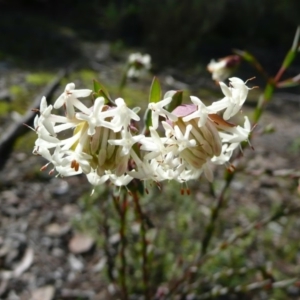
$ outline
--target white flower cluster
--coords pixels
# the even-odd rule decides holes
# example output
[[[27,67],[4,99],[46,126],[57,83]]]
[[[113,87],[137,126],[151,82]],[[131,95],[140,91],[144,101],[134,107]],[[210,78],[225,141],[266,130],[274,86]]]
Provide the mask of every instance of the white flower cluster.
[[[128,60],[128,65],[129,67],[127,73],[127,77],[130,78],[137,78],[141,76],[145,71],[149,71],[151,68],[151,56],[148,54],[146,54],[142,55],[142,54],[138,52],[139,53],[133,53],[129,55]]]
[[[97,186],[109,180],[116,186],[126,185],[134,178],[145,181],[150,180],[157,182],[168,180],[183,182],[198,178],[203,172],[208,180],[213,180],[211,164],[227,164],[233,152],[241,142],[247,140],[250,132],[250,124],[246,116],[244,127],[237,126],[227,121],[238,112],[246,99],[249,89],[240,78],[231,78],[229,87],[223,83],[220,83],[224,98],[207,106],[197,97],[191,96],[192,104],[179,106],[171,113],[164,108],[172,101],[172,92],[167,93],[165,98],[156,103],[148,103],[152,114],[152,125],[149,129],[147,134],[137,134],[137,123],[140,119],[135,110],[129,109],[123,99],[119,98],[115,100],[115,106],[106,104],[104,98],[100,97],[95,100],[93,106],[89,108],[77,98],[90,96],[93,91],[86,89],[76,90],[73,82],[67,85],[64,92],[56,101],[53,106],[47,104],[45,97],[41,101],[39,112],[34,121],[34,129],[38,136],[33,153],[44,157],[49,162],[41,169],[46,169],[48,165],[52,165],[51,174],[55,171],[62,176],[71,176],[77,174],[84,173],[91,184]],[[52,110],[62,108],[66,111],[64,116],[53,114]]]
[[[222,58],[217,61],[213,59],[210,62],[207,66],[207,70],[211,73],[212,73],[212,79],[218,82],[223,81],[230,77],[233,72],[238,66],[240,64],[241,58],[237,55],[232,55]]]

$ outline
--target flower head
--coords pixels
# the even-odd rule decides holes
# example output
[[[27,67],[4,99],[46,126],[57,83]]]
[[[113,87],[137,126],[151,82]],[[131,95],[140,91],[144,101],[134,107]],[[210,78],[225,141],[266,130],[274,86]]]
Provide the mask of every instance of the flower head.
[[[213,111],[218,112],[225,109],[223,116],[224,119],[227,120],[234,116],[241,108],[245,101],[248,95],[249,88],[247,87],[245,82],[240,79],[236,77],[231,77],[233,78],[229,78],[230,83],[229,87],[221,81],[220,86],[222,91],[225,96],[222,100],[213,103],[207,108]]]
[[[207,69],[211,74],[212,72],[212,79],[218,82],[226,80],[238,66],[240,64],[241,58],[237,55],[231,55],[220,59],[218,60],[219,61],[211,60],[207,67]]]
[[[220,83],[225,98],[207,105],[195,96],[191,96],[191,104],[180,105],[171,112],[166,108],[173,98],[168,96],[160,101],[149,103],[148,107],[152,115],[152,124],[147,135],[137,133],[137,129],[133,125],[141,119],[134,110],[130,109],[122,98],[115,99],[114,106],[105,102],[104,97],[98,97],[90,108],[84,105],[78,98],[90,95],[91,89],[75,90],[75,85],[71,83],[67,85],[64,92],[56,101],[53,106],[47,104],[46,99],[42,99],[39,112],[34,121],[34,130],[37,136],[33,153],[42,156],[48,161],[42,169],[46,169],[50,163],[53,167],[49,173],[57,172],[60,176],[71,176],[82,173],[86,175],[89,182],[95,187],[108,181],[117,186],[127,185],[134,178],[145,182],[150,180],[158,182],[166,180],[175,180],[182,183],[197,178],[203,173],[210,182],[213,178],[213,164],[228,164],[233,152],[243,141],[247,140],[251,129],[250,122],[246,116],[244,126],[233,124],[227,121],[239,111],[247,96],[249,88],[240,78],[230,78],[230,86]],[[65,115],[60,116],[53,113],[53,108],[65,108]]]
[[[145,54],[143,55],[140,53],[131,53],[128,58],[128,62],[129,68],[127,72],[127,77],[132,78],[137,78],[141,76],[143,72],[150,70],[151,68],[151,57],[149,54]]]

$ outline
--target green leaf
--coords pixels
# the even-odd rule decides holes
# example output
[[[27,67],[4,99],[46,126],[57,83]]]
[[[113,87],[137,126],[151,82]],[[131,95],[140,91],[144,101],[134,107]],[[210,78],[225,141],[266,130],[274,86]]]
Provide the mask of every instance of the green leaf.
[[[237,54],[245,60],[249,62],[250,63],[256,63],[257,61],[255,57],[250,53],[246,51],[236,49],[232,51]]]
[[[94,79],[93,82],[93,89],[94,93],[98,93],[99,91],[100,89],[101,91],[101,85],[98,81]]]
[[[255,68],[265,77],[268,78],[267,74],[262,66],[256,58],[250,53],[249,52],[236,49],[232,51],[238,55],[253,66]]]
[[[300,33],[300,28],[298,25],[297,29],[293,42],[291,49],[288,51],[277,74],[275,78],[275,80],[277,83],[280,79],[282,75],[288,68],[294,60],[297,54],[298,50],[299,41]]]
[[[179,90],[180,91],[177,91],[173,94],[172,99],[172,100],[167,107],[166,106],[167,111],[172,112],[174,109],[182,104],[183,95],[183,91]]]
[[[144,116],[144,123],[146,128],[149,129],[150,126],[152,126],[151,110],[147,109]]]
[[[154,76],[150,89],[149,99],[149,103],[151,102],[155,102],[155,103],[159,102],[162,98],[162,95],[161,86],[157,78],[155,77]]]
[[[282,68],[284,68],[286,70],[291,64],[295,58],[297,53],[297,50],[290,49],[292,50],[289,50],[282,64]]]
[[[155,77],[154,77],[150,88],[149,99],[149,104],[150,102],[154,102],[156,103],[162,100],[162,95],[161,86],[157,78]],[[151,111],[152,110],[147,109],[144,116],[144,123],[146,128],[149,129],[150,126],[152,126]]]
[[[112,103],[112,102],[111,100],[103,90],[99,90],[98,93],[94,93],[96,99],[98,97],[102,97],[104,98],[106,103]]]
[[[94,94],[95,98],[100,97],[104,97],[105,101],[108,102],[112,102],[112,100],[107,90],[101,83],[96,80],[93,80],[93,86]]]

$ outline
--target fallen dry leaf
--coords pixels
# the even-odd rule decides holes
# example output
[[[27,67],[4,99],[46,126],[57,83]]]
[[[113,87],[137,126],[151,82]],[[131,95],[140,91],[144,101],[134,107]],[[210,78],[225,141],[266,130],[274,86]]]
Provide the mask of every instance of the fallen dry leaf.
[[[50,285],[42,287],[41,287],[33,291],[30,300],[52,300],[54,296],[55,292],[55,290],[54,286]]]
[[[95,241],[94,240],[91,236],[81,233],[76,233],[71,239],[69,243],[69,249],[72,253],[77,254],[83,253],[89,251],[94,244]]]

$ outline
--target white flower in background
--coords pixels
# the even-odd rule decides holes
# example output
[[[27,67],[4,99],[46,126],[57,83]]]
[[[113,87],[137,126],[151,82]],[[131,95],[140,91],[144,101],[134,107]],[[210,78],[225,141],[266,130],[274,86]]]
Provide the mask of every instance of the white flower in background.
[[[130,54],[128,58],[128,63],[129,67],[127,73],[127,77],[132,78],[137,78],[141,76],[145,71],[149,71],[151,68],[151,57],[149,54],[145,54],[143,55],[140,53],[132,53],[134,54]]]
[[[231,55],[226,57],[222,58],[217,61],[216,61],[212,59],[208,65],[207,64],[207,69],[211,74],[212,72],[212,79],[218,82],[226,80],[233,72],[238,66],[240,63],[241,59],[239,56],[235,55]]]
[[[182,183],[195,179],[204,174],[208,180],[213,181],[213,164],[230,166],[230,159],[235,149],[239,147],[240,143],[247,140],[251,130],[251,124],[246,116],[244,126],[237,126],[227,121],[238,112],[246,99],[249,89],[240,78],[230,78],[230,86],[220,83],[221,89],[226,97],[207,106],[197,97],[191,96],[192,103],[181,105],[169,112],[165,107],[172,101],[172,97],[167,97],[156,103],[152,102],[148,106],[152,114],[152,123],[146,136],[137,132],[136,123],[140,119],[135,110],[129,109],[122,98],[115,99],[115,106],[105,102],[104,98],[100,97],[95,100],[93,106],[88,107],[77,98],[89,96],[92,91],[87,89],[75,90],[75,85],[71,83],[67,85],[64,92],[56,101],[53,106],[47,104],[46,99],[42,98],[38,116],[34,120],[34,130],[38,136],[32,153],[43,156],[48,162],[41,169],[45,170],[50,165],[54,166],[49,173],[57,172],[60,176],[71,176],[83,173],[87,176],[87,180],[94,186],[101,185],[108,181],[117,186],[127,185],[134,179],[159,182],[166,180],[175,180]],[[66,112],[61,115],[53,114],[53,109],[63,107]]]

